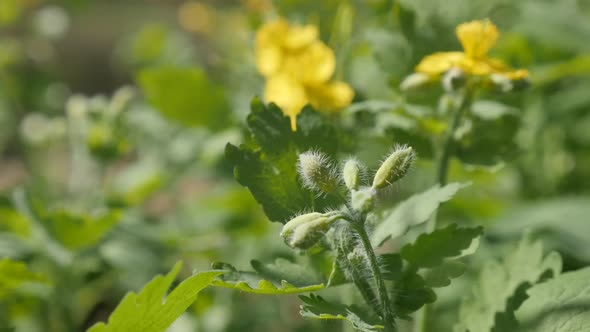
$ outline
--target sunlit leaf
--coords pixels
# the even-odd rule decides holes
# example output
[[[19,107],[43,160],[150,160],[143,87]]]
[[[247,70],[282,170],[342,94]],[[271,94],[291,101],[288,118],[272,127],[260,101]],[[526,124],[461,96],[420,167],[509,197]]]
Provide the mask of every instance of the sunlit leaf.
[[[437,185],[421,193],[415,195],[404,201],[392,210],[389,214],[376,228],[373,234],[371,241],[374,246],[380,245],[389,238],[396,238],[406,233],[409,228],[426,222],[437,209],[441,203],[448,201],[461,189],[469,184],[451,183],[441,187]]]
[[[153,279],[138,293],[131,292],[126,295],[109,318],[107,323],[99,323],[90,328],[88,332],[163,332],[195,301],[200,291],[211,284],[214,278],[224,272],[218,271],[213,271],[197,273],[183,281],[166,296],[166,293],[180,270],[182,265],[179,261],[166,276],[157,276]]]

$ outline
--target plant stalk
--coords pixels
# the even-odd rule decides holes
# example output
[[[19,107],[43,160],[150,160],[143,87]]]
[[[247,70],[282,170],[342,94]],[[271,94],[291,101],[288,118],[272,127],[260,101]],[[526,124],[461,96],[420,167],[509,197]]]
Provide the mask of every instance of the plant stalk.
[[[459,126],[462,118],[465,112],[471,105],[473,98],[473,92],[468,85],[465,90],[464,95],[461,102],[453,114],[441,148],[440,157],[437,164],[436,180],[439,185],[443,186],[447,184],[450,162],[454,152],[454,139],[455,133]],[[416,324],[414,328],[414,332],[427,332],[428,321],[428,317],[431,310],[431,305],[425,304],[423,308],[416,314]],[[426,229],[427,232],[431,232],[436,229],[437,217],[437,211],[435,211],[427,224]]]
[[[359,236],[369,262],[370,269],[374,279],[378,297],[381,305],[381,312],[380,314],[386,326],[386,331],[394,332],[397,331],[393,314],[392,305],[388,295],[386,286],[379,267],[376,256],[367,233],[362,223],[355,224],[354,229]]]

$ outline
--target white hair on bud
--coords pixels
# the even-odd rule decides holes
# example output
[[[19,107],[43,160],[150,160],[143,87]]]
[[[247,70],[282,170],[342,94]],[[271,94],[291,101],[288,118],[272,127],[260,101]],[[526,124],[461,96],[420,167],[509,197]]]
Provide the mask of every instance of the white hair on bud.
[[[299,155],[297,165],[297,169],[300,176],[305,187],[313,191],[315,191],[320,195],[334,191],[337,187],[339,182],[339,178],[333,163],[327,155],[317,150],[309,150]]]

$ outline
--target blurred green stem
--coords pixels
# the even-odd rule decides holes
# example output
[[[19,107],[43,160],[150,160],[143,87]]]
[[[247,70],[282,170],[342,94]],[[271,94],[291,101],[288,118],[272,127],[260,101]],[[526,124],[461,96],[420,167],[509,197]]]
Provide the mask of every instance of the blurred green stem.
[[[467,84],[461,102],[456,108],[453,113],[441,147],[438,154],[439,156],[437,163],[436,181],[441,187],[447,184],[450,162],[454,152],[454,147],[455,133],[460,124],[465,111],[471,106],[473,99],[473,91]],[[431,305],[427,304],[416,314],[416,324],[414,330],[416,332],[428,332],[428,316],[432,309]],[[437,219],[437,211],[435,211],[429,221],[426,227],[426,232],[431,232],[436,229]]]

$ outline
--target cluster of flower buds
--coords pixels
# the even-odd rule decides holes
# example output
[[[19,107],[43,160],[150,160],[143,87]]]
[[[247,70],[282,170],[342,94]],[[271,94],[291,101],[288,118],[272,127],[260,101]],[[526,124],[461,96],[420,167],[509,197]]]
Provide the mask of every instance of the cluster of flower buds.
[[[305,186],[310,189],[320,193],[326,194],[334,192],[338,187],[339,183],[339,179],[333,164],[325,154],[315,151],[309,151],[299,155],[297,167],[300,175]]]

